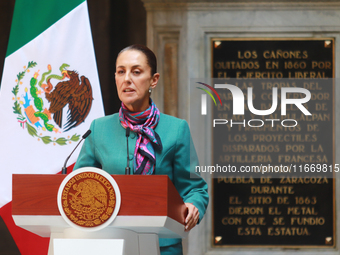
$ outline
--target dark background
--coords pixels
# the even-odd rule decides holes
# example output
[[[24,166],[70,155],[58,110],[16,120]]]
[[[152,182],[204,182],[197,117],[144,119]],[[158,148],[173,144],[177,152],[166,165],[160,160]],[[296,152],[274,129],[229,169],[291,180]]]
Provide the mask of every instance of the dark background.
[[[137,43],[146,45],[146,12],[141,0],[87,0],[93,39],[98,70],[101,87],[105,113],[107,115],[117,112],[120,106],[120,102],[117,95],[114,78],[115,66],[115,60],[117,55],[120,50],[129,45]],[[3,68],[7,47],[14,7],[15,0],[0,0],[0,77],[2,77]]]

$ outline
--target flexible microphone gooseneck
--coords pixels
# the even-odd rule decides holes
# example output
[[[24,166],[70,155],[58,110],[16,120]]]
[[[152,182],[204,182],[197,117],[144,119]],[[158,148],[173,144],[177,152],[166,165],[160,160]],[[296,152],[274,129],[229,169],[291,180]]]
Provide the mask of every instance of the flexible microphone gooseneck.
[[[127,167],[125,169],[125,175],[130,175],[129,159],[129,151],[128,140],[130,133],[130,128],[128,127],[126,128],[126,132],[127,148]]]
[[[91,131],[92,130],[88,130],[82,137],[82,138],[74,149],[71,153],[66,159],[64,165],[62,169],[62,174],[66,174],[67,173],[67,169],[66,166],[67,162],[73,153],[82,141],[88,137],[90,135]]]

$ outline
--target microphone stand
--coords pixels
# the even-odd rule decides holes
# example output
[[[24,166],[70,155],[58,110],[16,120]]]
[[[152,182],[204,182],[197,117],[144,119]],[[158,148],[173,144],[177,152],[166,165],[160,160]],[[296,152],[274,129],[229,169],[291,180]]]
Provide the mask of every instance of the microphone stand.
[[[125,175],[130,175],[129,159],[129,149],[128,140],[130,132],[130,128],[128,127],[126,128],[126,132],[127,148],[127,167],[125,169]]]
[[[82,137],[82,138],[71,153],[66,159],[63,167],[62,168],[62,174],[66,174],[67,172],[67,168],[66,166],[67,162],[73,153],[82,141],[90,135],[91,131],[92,130],[88,130]]]

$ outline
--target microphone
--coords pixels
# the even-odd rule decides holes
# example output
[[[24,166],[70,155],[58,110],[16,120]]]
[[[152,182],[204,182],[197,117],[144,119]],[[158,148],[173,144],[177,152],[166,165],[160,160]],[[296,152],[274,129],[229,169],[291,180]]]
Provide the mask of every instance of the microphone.
[[[90,135],[91,131],[92,130],[88,130],[82,137],[82,138],[71,153],[66,159],[64,165],[62,169],[62,174],[66,174],[67,170],[66,166],[67,162],[73,153],[82,141],[88,137]]]
[[[125,175],[130,175],[129,159],[129,149],[128,142],[128,138],[130,134],[130,128],[128,127],[126,128],[126,132],[127,148],[127,167],[125,169]]]

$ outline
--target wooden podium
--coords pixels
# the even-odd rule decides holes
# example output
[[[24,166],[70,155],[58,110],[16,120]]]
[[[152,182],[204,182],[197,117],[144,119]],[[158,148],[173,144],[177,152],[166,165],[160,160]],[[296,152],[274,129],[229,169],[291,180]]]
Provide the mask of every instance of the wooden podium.
[[[113,222],[104,229],[94,232],[85,232],[72,228],[62,217],[58,209],[57,200],[57,195],[59,187],[66,175],[43,175],[15,174],[13,177],[13,188],[12,209],[13,219],[17,225],[29,231],[44,237],[50,237],[49,255],[54,255],[54,241],[61,240],[92,239],[117,239],[124,240],[124,255],[134,255],[159,254],[158,237],[165,238],[183,238],[187,236],[187,232],[184,231],[184,222],[187,211],[186,207],[174,186],[168,176],[155,175],[147,176],[136,176],[112,175],[119,187],[121,195],[121,206],[117,216]]]

